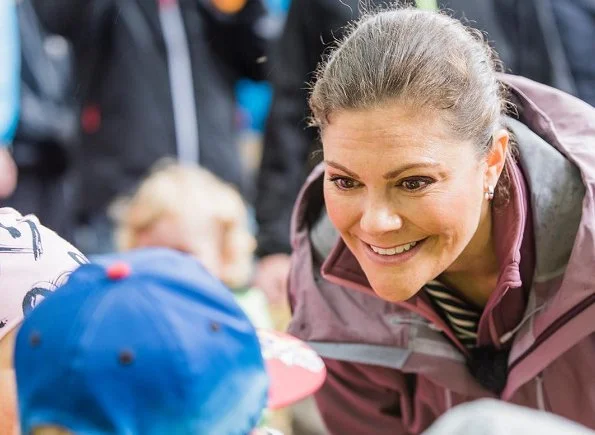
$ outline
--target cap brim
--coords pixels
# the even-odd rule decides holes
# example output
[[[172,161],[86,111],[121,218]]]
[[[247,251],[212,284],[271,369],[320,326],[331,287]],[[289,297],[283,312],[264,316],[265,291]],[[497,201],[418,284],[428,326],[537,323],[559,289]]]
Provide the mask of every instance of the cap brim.
[[[326,375],[326,369],[323,361],[310,347],[300,340],[292,336],[275,331],[262,329],[258,331],[263,357],[265,361],[270,382],[268,409],[277,409],[290,405],[316,392],[323,385]]]

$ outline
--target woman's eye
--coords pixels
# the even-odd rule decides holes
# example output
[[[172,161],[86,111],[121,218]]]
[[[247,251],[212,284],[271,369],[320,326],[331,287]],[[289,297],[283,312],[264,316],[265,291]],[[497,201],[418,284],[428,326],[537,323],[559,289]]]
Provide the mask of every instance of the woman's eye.
[[[355,188],[359,186],[358,182],[352,179],[343,177],[331,177],[329,180],[334,183],[336,187],[342,190],[350,190]]]
[[[401,182],[400,185],[405,189],[412,192],[421,190],[425,188],[433,182],[429,179],[415,178],[413,179],[408,179]]]

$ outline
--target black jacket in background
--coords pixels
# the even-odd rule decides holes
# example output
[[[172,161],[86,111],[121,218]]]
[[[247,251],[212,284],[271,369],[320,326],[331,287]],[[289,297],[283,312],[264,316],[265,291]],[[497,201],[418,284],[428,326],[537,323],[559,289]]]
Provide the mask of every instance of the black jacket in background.
[[[176,155],[175,131],[168,75],[166,50],[158,15],[157,0],[36,0],[36,6],[41,19],[50,31],[63,35],[73,42],[80,85],[80,97],[86,107],[99,110],[86,110],[82,122],[84,126],[78,162],[81,180],[78,209],[83,218],[103,213],[115,196],[133,188],[159,158]],[[245,187],[236,140],[234,82],[242,76],[258,79],[264,78],[262,58],[267,42],[258,32],[257,22],[266,14],[261,0],[249,0],[242,11],[232,16],[218,15],[209,9],[205,0],[179,0],[188,41],[192,66],[200,146],[200,163],[220,177],[241,188]],[[142,27],[130,22],[119,9],[119,2],[130,2],[143,22]],[[143,32],[146,38],[138,38]]]
[[[559,89],[576,96],[592,105],[595,104],[595,15],[595,0],[439,0],[440,8],[450,9],[455,17],[466,19],[470,25],[487,32],[489,40],[498,52],[507,72],[523,76]]]

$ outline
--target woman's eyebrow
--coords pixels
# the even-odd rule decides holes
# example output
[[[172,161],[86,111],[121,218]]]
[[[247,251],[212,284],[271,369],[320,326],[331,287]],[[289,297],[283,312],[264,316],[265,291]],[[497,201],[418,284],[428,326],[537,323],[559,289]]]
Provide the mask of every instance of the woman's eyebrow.
[[[403,172],[407,170],[419,168],[434,168],[442,166],[437,162],[414,162],[405,164],[394,170],[388,172],[383,175],[383,178],[387,179],[387,180],[395,178]]]
[[[353,178],[359,178],[359,176],[342,165],[333,161],[325,160],[325,162],[327,165],[340,170],[344,172]]]
[[[384,174],[383,177],[388,180],[395,178],[403,172],[410,169],[431,167],[432,168],[442,166],[437,162],[413,162],[411,163],[405,164],[399,167]],[[327,165],[340,170],[344,172],[353,178],[359,179],[359,177],[356,173],[348,169],[344,166],[338,163],[328,160],[324,160]]]

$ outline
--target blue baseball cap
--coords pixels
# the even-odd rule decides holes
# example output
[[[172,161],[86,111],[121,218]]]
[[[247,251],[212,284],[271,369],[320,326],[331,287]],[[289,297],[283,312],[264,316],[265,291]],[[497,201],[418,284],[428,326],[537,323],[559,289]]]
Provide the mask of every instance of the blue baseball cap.
[[[271,394],[281,397],[284,406],[315,391],[324,381],[325,371],[321,359],[299,340],[267,331],[261,339],[229,290],[209,273],[191,256],[166,249],[147,249],[106,257],[77,269],[66,284],[47,297],[24,321],[16,339],[15,362],[22,434],[27,434],[37,426],[56,425],[81,435],[115,434],[142,435],[248,434],[258,423],[264,408],[271,405]],[[308,387],[283,384],[297,376],[303,376]],[[268,357],[275,370],[268,369],[269,363]]]

